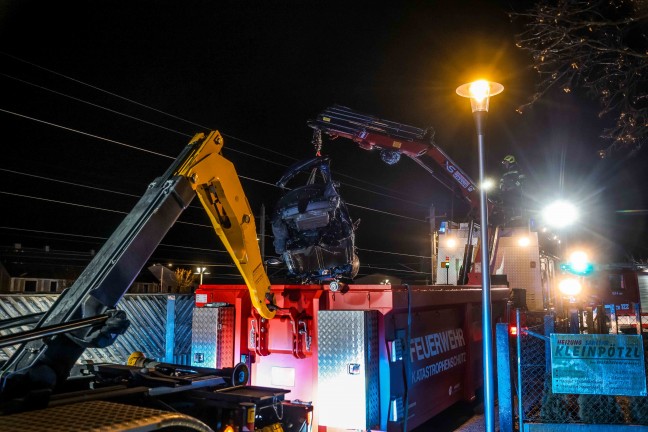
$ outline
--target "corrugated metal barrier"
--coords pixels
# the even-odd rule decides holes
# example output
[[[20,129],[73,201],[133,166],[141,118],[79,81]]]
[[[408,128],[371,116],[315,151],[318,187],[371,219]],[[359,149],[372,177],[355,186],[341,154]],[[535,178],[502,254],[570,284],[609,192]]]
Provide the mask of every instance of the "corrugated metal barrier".
[[[133,351],[141,351],[149,358],[179,364],[189,364],[191,349],[191,325],[194,296],[187,294],[126,294],[117,307],[125,311],[132,323],[125,334],[120,336],[112,346],[101,349],[87,349],[81,359],[99,362],[124,363]],[[0,298],[0,320],[47,311],[57,298],[57,294],[2,294]],[[15,347],[0,348],[0,360],[6,360],[14,353]],[[28,329],[28,326],[0,331],[2,335],[9,334]]]

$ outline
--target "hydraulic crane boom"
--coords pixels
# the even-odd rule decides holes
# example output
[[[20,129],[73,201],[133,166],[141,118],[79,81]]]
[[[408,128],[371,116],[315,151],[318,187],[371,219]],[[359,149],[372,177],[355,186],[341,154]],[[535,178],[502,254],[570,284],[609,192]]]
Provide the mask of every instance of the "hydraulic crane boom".
[[[253,306],[263,318],[270,319],[274,317],[273,302],[270,291],[270,282],[265,271],[257,238],[257,232],[253,214],[233,164],[222,156],[223,139],[218,131],[213,131],[206,137],[202,134],[197,134],[189,144],[194,149],[178,170],[176,174],[190,179],[191,185],[208,214],[217,234],[233,259],[249,290]]]
[[[433,132],[430,128],[426,130],[382,119],[356,112],[346,107],[335,105],[326,109],[318,115],[316,119],[309,122],[309,126],[332,137],[343,137],[354,141],[362,148],[367,150],[380,149],[383,160],[390,164],[396,163],[402,155],[408,156],[432,174],[434,169],[426,163],[421,156],[426,156],[433,160],[437,166],[441,167],[446,173],[458,185],[462,195],[471,206],[471,210],[479,209],[479,194],[475,183],[450,157],[433,142]]]
[[[6,391],[19,391],[23,388],[52,388],[65,378],[86,347],[112,343],[115,335],[125,330],[124,317],[113,313],[114,309],[165,235],[196,194],[205,208],[218,235],[233,259],[248,287],[253,305],[262,317],[269,319],[274,318],[274,302],[258,245],[254,217],[233,165],[222,156],[223,139],[216,130],[206,136],[201,133],[196,135],[162,176],[152,182],[144,194],[71,287],[62,293],[36,325],[35,329],[47,328],[108,313],[112,315],[103,329],[83,329],[70,334],[58,334],[46,340],[34,340],[23,343],[0,369],[0,376],[4,382],[0,386],[0,397]]]

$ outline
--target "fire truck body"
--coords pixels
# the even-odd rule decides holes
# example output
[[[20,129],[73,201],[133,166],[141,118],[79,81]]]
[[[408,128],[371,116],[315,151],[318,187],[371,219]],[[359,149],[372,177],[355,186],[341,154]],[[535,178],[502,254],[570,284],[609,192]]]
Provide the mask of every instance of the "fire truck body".
[[[561,304],[561,299],[557,292],[557,258],[547,253],[541,245],[538,233],[523,227],[498,227],[492,235],[492,247],[490,253],[490,271],[494,281],[506,284],[511,288],[519,288],[526,290],[526,306],[530,312],[543,312]],[[435,284],[456,284],[460,280],[464,258],[468,254],[468,263],[474,263],[469,269],[469,280],[475,280],[482,271],[478,255],[478,235],[470,233],[470,224],[464,223],[460,224],[442,223],[442,228],[437,237],[437,253],[436,260],[442,264],[436,266]]]
[[[288,399],[311,403],[314,407],[314,424],[321,431],[332,431],[337,429],[378,430],[412,430],[459,400],[472,400],[482,383],[481,330],[481,288],[477,286],[424,286],[350,285],[335,293],[318,285],[272,285],[279,310],[290,311],[271,320],[259,318],[244,300],[247,287],[226,285],[202,285],[196,293],[197,303],[194,312],[194,328],[202,326],[201,320],[210,320],[210,309],[231,307],[236,317],[234,329],[221,326],[214,330],[228,334],[214,339],[211,347],[203,345],[208,352],[227,352],[223,345],[233,341],[237,357],[232,361],[250,361],[252,385],[290,390]],[[494,286],[493,305],[496,318],[503,315],[509,291],[507,287]],[[201,366],[201,360],[211,356],[207,352],[193,352],[193,366]]]
[[[597,306],[602,305],[606,308],[606,320],[613,333],[618,332],[636,334],[639,330],[637,323],[641,322],[641,328],[647,328],[646,319],[648,315],[648,269],[645,265],[635,264],[610,264],[608,265],[600,266],[589,275],[582,278],[584,283],[584,290],[582,312],[584,325],[590,325],[590,314],[594,320]]]
[[[633,304],[640,304],[642,312],[648,312],[648,271],[640,266],[631,266],[607,266],[597,269],[592,276],[588,277],[589,282],[588,287],[590,293],[591,301],[599,304],[603,304],[607,305],[614,304],[618,315],[629,315],[634,314],[634,309]]]

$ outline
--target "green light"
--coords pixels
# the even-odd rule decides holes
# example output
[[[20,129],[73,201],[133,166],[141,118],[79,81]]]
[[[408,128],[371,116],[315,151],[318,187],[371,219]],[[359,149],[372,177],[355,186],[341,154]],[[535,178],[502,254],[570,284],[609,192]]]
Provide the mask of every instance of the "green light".
[[[594,264],[587,262],[588,263],[578,262],[567,262],[560,264],[560,269],[565,272],[579,276],[587,276],[591,274],[594,270]]]

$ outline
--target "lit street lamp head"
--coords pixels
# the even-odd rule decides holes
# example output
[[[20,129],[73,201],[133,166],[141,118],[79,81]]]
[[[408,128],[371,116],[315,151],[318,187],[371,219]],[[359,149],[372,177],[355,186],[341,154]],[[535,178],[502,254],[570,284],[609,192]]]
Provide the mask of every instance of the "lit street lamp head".
[[[456,89],[456,93],[460,96],[470,98],[472,111],[473,113],[483,111],[488,112],[490,97],[494,96],[502,92],[504,88],[501,84],[494,82],[490,82],[486,80],[478,80],[473,82],[464,84],[460,86]]]
[[[209,275],[210,273],[206,270],[208,270],[207,267],[199,267],[195,270],[197,270],[194,274],[200,275],[199,276],[200,280],[200,285],[204,284],[203,283],[203,276],[205,275]]]

